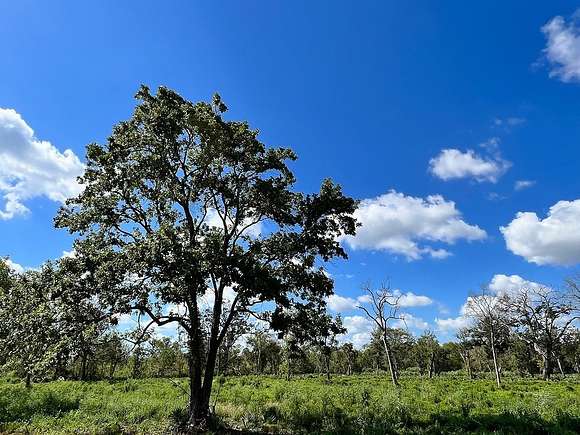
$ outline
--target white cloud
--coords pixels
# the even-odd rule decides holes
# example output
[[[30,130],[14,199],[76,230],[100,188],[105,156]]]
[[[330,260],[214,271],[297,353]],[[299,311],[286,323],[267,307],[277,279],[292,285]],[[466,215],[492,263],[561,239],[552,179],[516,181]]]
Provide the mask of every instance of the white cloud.
[[[497,295],[508,294],[512,295],[517,293],[520,289],[538,289],[547,288],[544,285],[531,281],[525,279],[518,275],[495,274],[488,286],[491,291]]]
[[[535,185],[536,183],[535,181],[531,180],[517,180],[514,186],[514,190],[519,191],[529,188]]]
[[[347,316],[343,318],[343,326],[347,329],[347,333],[340,337],[340,342],[351,342],[356,348],[360,348],[370,341],[372,332],[374,328],[374,323],[369,319],[359,315]]]
[[[448,318],[444,319],[436,318],[435,323],[437,326],[437,330],[441,332],[448,333],[454,333],[458,330],[465,327],[469,326],[469,319],[465,316],[462,315],[454,318]]]
[[[357,305],[357,301],[349,297],[344,297],[337,294],[331,294],[327,299],[327,303],[328,307],[331,311],[338,312],[342,312],[354,309]]]
[[[416,317],[409,313],[402,313],[401,318],[403,319],[393,322],[392,326],[399,328],[405,328],[419,330],[426,330],[430,325],[421,318]]]
[[[470,326],[471,321],[468,315],[468,303],[470,298],[468,297],[465,303],[461,307],[459,311],[459,315],[457,317],[441,318],[435,318],[434,322],[438,331],[444,334],[452,334],[456,333],[459,329]]]
[[[366,294],[364,295],[360,295],[362,296],[357,297],[357,301],[362,304],[363,303],[370,303],[372,300],[370,296],[371,295]]]
[[[547,38],[546,46],[543,51],[546,58],[551,65],[550,76],[557,78],[564,82],[578,81],[580,78],[580,29],[575,20],[568,22],[561,16],[556,16],[541,28],[541,30]]]
[[[398,296],[400,295],[399,303],[401,307],[414,307],[431,305],[434,301],[432,299],[426,296],[421,295],[417,295],[411,292],[408,292],[404,294],[401,293],[400,290],[396,290],[394,295]]]
[[[518,275],[495,274],[488,285],[488,287],[491,292],[487,297],[497,300],[495,295],[500,296],[505,294],[514,295],[521,289],[529,289],[536,290],[546,288],[544,285],[531,281],[525,279]],[[435,318],[435,324],[439,332],[446,334],[455,334],[459,329],[470,326],[471,320],[469,314],[469,303],[470,297],[467,297],[466,302],[461,306],[458,317],[440,318]]]
[[[361,304],[370,303],[371,299],[368,294],[360,295],[355,299],[348,297],[344,297],[337,294],[333,294],[327,298],[327,305],[330,310],[336,312],[342,312],[351,310],[357,308]],[[399,306],[405,308],[425,306],[431,305],[434,301],[430,298],[422,295],[417,295],[412,292],[404,293],[397,289],[393,291],[394,296],[399,298]]]
[[[180,327],[176,322],[172,322],[162,325],[158,325],[154,324],[150,329],[153,334],[159,338],[167,337],[168,338],[175,338],[178,336],[178,332]]]
[[[18,273],[19,274],[24,272],[25,268],[19,264],[14,262],[9,258],[5,258],[7,259],[4,259],[5,264],[16,273]]]
[[[362,225],[357,231],[356,236],[346,236],[342,238],[353,249],[364,249],[383,250],[404,256],[409,260],[416,260],[428,255],[434,258],[444,258],[451,255],[447,250],[434,248],[424,242],[439,242],[447,244],[452,244],[461,239],[470,240],[480,240],[486,237],[486,232],[477,226],[468,224],[461,219],[461,213],[456,208],[454,202],[445,200],[441,195],[432,195],[425,198],[410,197],[393,190],[376,198],[362,200],[354,215]],[[423,241],[423,245],[418,244]]]
[[[534,212],[520,212],[506,227],[499,227],[503,235],[508,249],[515,254],[524,257],[527,261],[541,265],[551,264],[556,265],[572,265],[580,263],[580,199],[573,201],[560,201],[551,207],[546,218],[541,220]]]
[[[27,200],[38,197],[45,197],[53,201],[62,202],[66,199],[80,193],[81,187],[75,179],[84,172],[84,166],[76,155],[69,149],[61,152],[49,142],[38,140],[31,129],[17,112],[11,109],[0,109],[0,194],[3,198],[4,204],[0,211],[0,219],[10,219],[18,215],[23,215],[29,212],[28,208],[24,204]]]
[[[69,251],[66,251],[66,250],[62,252],[61,258],[76,258],[77,254],[74,248]]]
[[[431,159],[429,163],[429,170],[436,176],[441,179],[446,181],[451,179],[472,178],[479,182],[487,181],[494,183],[508,170],[512,163],[502,159],[498,153],[492,157],[481,156],[472,150],[463,151],[456,149],[443,149],[438,156]],[[481,145],[489,150],[492,147],[497,148],[497,140],[491,140]]]

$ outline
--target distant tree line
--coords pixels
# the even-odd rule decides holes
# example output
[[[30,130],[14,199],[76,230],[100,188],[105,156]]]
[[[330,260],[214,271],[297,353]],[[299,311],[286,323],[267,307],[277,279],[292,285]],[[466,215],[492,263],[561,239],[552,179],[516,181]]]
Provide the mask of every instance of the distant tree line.
[[[367,344],[359,348],[340,339],[345,330],[340,316],[333,317],[325,313],[315,316],[318,324],[309,326],[307,334],[297,326],[280,338],[248,315],[237,315],[217,354],[215,375],[228,376],[255,374],[280,376],[290,379],[294,376],[313,373],[325,376],[371,373],[390,375],[391,371],[416,375],[431,378],[443,372],[462,371],[467,378],[492,375],[497,379],[507,372],[519,376],[542,376],[548,380],[555,368],[559,374],[580,373],[580,330],[576,327],[578,280],[570,280],[568,293],[543,288],[523,289],[510,295],[497,296],[485,291],[468,299],[465,316],[472,323],[458,332],[456,341],[441,344],[431,330],[416,337],[405,328],[376,326]],[[59,379],[91,380],[120,378],[187,377],[189,353],[185,335],[178,330],[174,338],[163,337],[139,328],[123,332],[116,326],[117,318],[103,315],[98,303],[90,298],[79,299],[79,289],[75,289],[73,300],[67,288],[71,285],[65,259],[58,267],[51,262],[40,269],[17,274],[0,260],[0,365],[4,374],[12,373],[28,383]],[[394,318],[398,299],[386,286],[370,292],[384,300]],[[203,342],[207,342],[211,325],[205,316]]]

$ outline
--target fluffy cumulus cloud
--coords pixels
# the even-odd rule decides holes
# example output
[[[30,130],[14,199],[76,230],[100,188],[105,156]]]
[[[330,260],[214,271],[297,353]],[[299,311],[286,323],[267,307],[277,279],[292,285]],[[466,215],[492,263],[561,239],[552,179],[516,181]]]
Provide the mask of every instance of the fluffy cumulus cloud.
[[[356,348],[360,348],[369,342],[371,338],[371,336],[374,326],[373,322],[364,316],[356,315],[354,316],[346,316],[343,320],[343,325],[346,329],[347,333],[340,337],[340,341],[345,342],[351,342]]]
[[[409,313],[401,313],[401,320],[393,322],[392,326],[397,328],[410,329],[415,331],[415,332],[419,331],[423,331],[429,328],[429,324],[421,318],[413,315]]]
[[[486,237],[485,231],[475,225],[471,225],[462,220],[460,211],[456,208],[454,202],[445,200],[441,195],[434,195],[423,198],[411,197],[393,190],[376,198],[362,200],[354,215],[361,224],[355,236],[347,236],[342,239],[353,249],[361,249],[384,250],[395,254],[404,256],[407,260],[417,260],[427,255],[439,259],[449,256],[450,252],[445,249],[433,247],[432,242],[452,244],[459,240],[480,240]]]
[[[19,274],[24,272],[25,268],[21,265],[12,261],[10,258],[5,258],[7,259],[4,259],[5,264],[16,273],[18,273]]]
[[[538,290],[546,287],[545,285],[532,281],[526,279],[518,275],[495,274],[492,278],[487,286],[491,293],[489,297],[496,299],[495,295],[501,296],[505,294],[512,295],[517,294],[518,290],[525,289]],[[467,297],[466,302],[461,306],[458,317],[440,318],[435,318],[435,324],[438,331],[444,334],[454,334],[460,329],[470,325],[470,320],[468,307],[469,297]]]
[[[463,151],[452,148],[450,149],[443,149],[440,154],[430,160],[429,165],[430,172],[437,177],[445,181],[454,179],[471,178],[479,182],[487,181],[494,183],[509,169],[511,163],[503,159],[499,155],[489,156],[483,156],[472,150]]]
[[[342,312],[351,310],[357,307],[358,303],[355,299],[348,297],[344,297],[337,294],[332,294],[327,299],[327,305],[330,310],[336,312]]]
[[[411,292],[408,292],[404,294],[398,290],[395,292],[397,296],[400,296],[399,303],[401,307],[414,307],[427,306],[432,304],[433,300],[426,296],[421,295],[417,295]]]
[[[457,317],[441,318],[435,318],[436,329],[440,332],[444,334],[454,334],[460,329],[469,326],[470,320],[467,311],[467,300],[460,309],[459,315]]]
[[[546,24],[541,29],[547,40],[546,46],[544,49],[544,54],[551,66],[550,73],[550,77],[554,77],[559,79],[564,82],[580,81],[580,27],[578,24],[578,11],[573,20],[567,21],[561,16],[557,16],[552,19]]]
[[[444,319],[436,318],[435,323],[439,332],[448,333],[456,333],[459,329],[467,327],[469,324],[469,319],[465,316],[461,315],[454,318],[448,318]]]
[[[539,283],[527,280],[518,275],[495,274],[488,286],[489,290],[498,295],[507,294],[517,294],[518,291],[522,289],[539,289],[547,287]]]
[[[343,325],[348,331],[338,339],[342,342],[351,342],[356,348],[360,348],[370,342],[373,330],[375,329],[375,323],[367,317],[360,315],[348,316],[343,318]],[[421,318],[408,313],[401,313],[402,319],[390,323],[390,327],[409,329],[416,333],[420,333],[429,328],[429,324]]]
[[[521,256],[530,262],[542,265],[574,265],[580,263],[580,199],[572,201],[560,201],[551,207],[546,218],[542,220],[535,212],[520,212],[506,227],[500,227],[508,249],[515,254]]]
[[[0,219],[10,219],[16,216],[25,214],[29,211],[25,204],[26,200],[37,197],[45,197],[53,201],[62,202],[67,198],[76,195],[82,190],[76,178],[84,172],[84,166],[77,156],[70,150],[60,151],[49,142],[38,140],[35,136],[33,131],[15,110],[0,108],[0,194],[3,200],[0,204]]]
[[[349,297],[345,297],[337,294],[333,294],[327,298],[327,305],[330,310],[336,312],[343,312],[352,310],[357,308],[362,304],[367,304],[371,302],[370,296],[366,294],[359,296],[355,299]],[[404,293],[400,290],[397,289],[393,291],[394,296],[393,301],[398,298],[399,306],[403,308],[421,307],[431,305],[434,301],[427,296],[414,294],[413,292],[408,292]]]

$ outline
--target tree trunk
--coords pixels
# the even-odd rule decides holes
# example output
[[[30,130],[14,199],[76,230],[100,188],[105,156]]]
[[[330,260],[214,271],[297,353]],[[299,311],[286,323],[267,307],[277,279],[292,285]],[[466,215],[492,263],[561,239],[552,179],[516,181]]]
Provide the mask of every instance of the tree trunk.
[[[330,373],[330,355],[325,355],[324,360],[325,358],[325,368],[327,381],[330,381],[331,378]]]
[[[565,375],[562,365],[561,360],[562,359],[558,357],[557,360],[558,367],[561,375],[563,376]]]
[[[549,380],[551,376],[552,368],[552,364],[551,359],[549,356],[545,355],[543,357],[543,369],[542,374],[543,380]]]
[[[286,380],[289,381],[291,377],[292,369],[291,362],[291,358],[288,358],[287,363],[288,367],[287,369],[287,373]]]
[[[394,356],[393,356],[389,345],[387,340],[385,336],[383,334],[383,343],[387,357],[387,359],[391,376],[391,379],[394,386],[398,387],[399,385],[397,372],[394,360]]]
[[[25,387],[28,389],[30,389],[32,385],[31,379],[31,375],[28,371],[26,374],[25,381]]]
[[[205,363],[205,369],[204,373],[202,389],[201,393],[202,397],[202,406],[208,411],[207,415],[209,416],[209,407],[210,399],[213,383],[215,372],[215,368],[217,353],[217,342],[214,342],[210,347],[208,351],[207,359]]]
[[[492,334],[491,341],[491,347],[494,365],[495,374],[497,386],[499,387],[501,386],[501,382],[500,371],[498,366],[497,355],[496,356],[495,341],[493,336]]]
[[[434,351],[431,355],[430,359],[429,368],[429,378],[432,379],[434,373],[435,363],[435,354]]]
[[[472,369],[471,364],[471,360],[470,355],[471,354],[467,353],[466,358],[466,365],[468,377],[469,379],[473,379],[474,378]]]
[[[113,379],[115,371],[116,371],[117,361],[112,361],[110,365],[109,375],[109,379]]]
[[[88,359],[87,354],[86,352],[83,352],[81,359],[81,368],[80,379],[81,381],[85,381],[86,380],[87,360]]]
[[[202,385],[201,381],[202,365],[202,352],[201,341],[198,334],[194,334],[194,337],[190,337],[188,344],[189,345],[188,366],[188,371],[190,387],[189,398],[189,419],[188,423],[189,429],[195,430],[198,429],[206,429],[209,412],[209,406],[205,407],[204,406],[205,399],[202,394]],[[207,402],[209,404],[209,396]]]

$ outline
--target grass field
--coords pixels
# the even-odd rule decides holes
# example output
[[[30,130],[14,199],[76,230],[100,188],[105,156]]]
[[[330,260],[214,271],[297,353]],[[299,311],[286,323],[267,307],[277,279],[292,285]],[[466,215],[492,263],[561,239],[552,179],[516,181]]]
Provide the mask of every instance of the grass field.
[[[491,380],[468,381],[458,376],[447,375],[431,380],[414,377],[403,378],[400,391],[392,387],[387,376],[362,375],[347,377],[336,376],[330,383],[317,376],[299,378],[288,381],[279,378],[250,376],[216,380],[214,394],[219,393],[216,409],[217,415],[225,425],[239,430],[272,433],[356,433],[361,434],[408,433],[544,433],[565,434],[580,433],[580,379],[576,377],[552,382],[529,379],[506,379],[504,388],[498,389]],[[175,422],[183,418],[186,397],[182,390],[187,384],[185,380],[148,379],[90,382],[60,381],[35,385],[29,392],[20,384],[6,380],[0,381],[0,433],[167,433]]]

